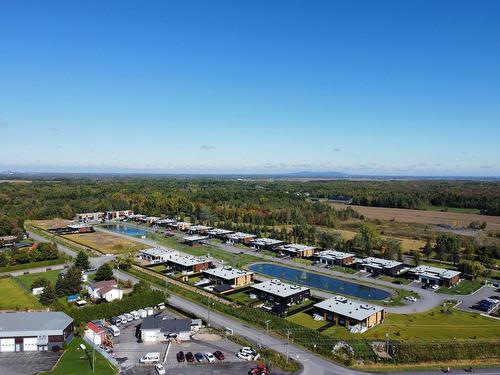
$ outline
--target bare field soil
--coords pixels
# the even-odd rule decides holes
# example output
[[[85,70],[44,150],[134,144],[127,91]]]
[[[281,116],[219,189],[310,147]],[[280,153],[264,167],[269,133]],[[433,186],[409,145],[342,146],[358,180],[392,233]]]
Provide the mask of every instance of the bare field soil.
[[[62,237],[105,254],[115,254],[133,252],[146,248],[147,246],[132,240],[102,232],[93,232],[95,233],[76,234],[66,235]]]
[[[351,205],[350,207],[366,217],[371,219],[390,220],[401,222],[440,225],[438,224],[450,225],[458,227],[464,227],[468,226],[470,222],[474,221],[487,223],[487,230],[500,230],[500,216],[493,216],[451,212],[442,212],[406,209],[377,207],[359,206]],[[347,206],[343,204],[333,203],[328,203],[336,209],[341,210],[346,208]]]
[[[30,221],[32,225],[43,229],[46,230],[53,227],[67,225],[71,223],[69,220],[60,218],[53,218],[55,219],[38,220],[34,220]]]

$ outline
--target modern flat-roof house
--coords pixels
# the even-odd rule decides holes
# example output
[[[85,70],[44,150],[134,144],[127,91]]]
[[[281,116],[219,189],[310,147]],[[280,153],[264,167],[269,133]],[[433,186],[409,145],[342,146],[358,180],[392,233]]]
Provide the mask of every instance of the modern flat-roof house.
[[[107,211],[104,216],[105,220],[122,220],[127,218],[134,214],[135,213],[131,210],[119,210],[115,211]]]
[[[168,219],[169,218],[165,219],[161,219],[157,220],[155,224],[158,226],[165,227],[166,227],[173,224],[177,223],[177,220],[173,219]]]
[[[209,237],[208,236],[196,235],[190,235],[192,236],[183,237],[183,242],[188,245],[191,246],[198,246],[203,244],[205,240],[209,239]]]
[[[420,282],[433,285],[433,284],[446,287],[451,287],[457,285],[460,281],[460,272],[458,271],[451,270],[435,267],[425,265],[421,265],[411,269],[407,273],[408,277],[420,281]]]
[[[213,229],[207,231],[206,235],[210,238],[223,238],[230,234],[234,233],[233,231],[224,229],[217,228],[213,228]]]
[[[139,254],[140,258],[153,264],[159,263],[163,263],[167,262],[167,260],[173,256],[178,256],[179,252],[175,250],[163,248],[164,247],[156,247],[152,248],[141,250]]]
[[[177,221],[177,222],[170,224],[166,225],[172,229],[180,230],[182,231],[186,231],[189,227],[193,226],[191,225],[193,224],[186,222]]]
[[[144,220],[145,223],[148,224],[152,225],[157,223],[161,218],[160,217],[152,216],[147,216]]]
[[[298,303],[310,297],[310,288],[284,283],[277,279],[273,279],[261,283],[253,284],[251,287],[253,291],[259,298],[261,300],[283,305],[287,305],[289,306],[295,303]]]
[[[353,333],[363,333],[368,329],[383,322],[385,315],[385,311],[383,307],[357,302],[337,295],[316,304],[314,306],[317,310],[317,314],[321,316],[327,321],[332,322],[336,325],[344,326]]]
[[[208,276],[208,278],[216,284],[223,284],[231,286],[234,288],[252,283],[254,280],[254,274],[253,272],[241,269],[238,269],[228,266],[205,270],[204,274]]]
[[[83,223],[79,223],[75,224],[71,224],[52,227],[48,229],[49,232],[54,233],[59,235],[72,234],[78,234],[91,233],[95,232],[94,228],[90,225]]]
[[[312,246],[297,244],[284,244],[286,245],[281,245],[276,248],[276,251],[280,252],[286,255],[291,257],[306,258],[313,256],[316,248]]]
[[[194,273],[203,271],[209,269],[213,263],[211,261],[204,258],[200,258],[192,256],[176,255],[178,256],[172,256],[167,260],[167,264],[168,264],[170,268],[181,272],[188,273],[194,272]]]
[[[322,264],[333,265],[344,266],[348,266],[354,263],[355,259],[354,258],[355,254],[338,251],[332,250],[325,250],[316,254],[318,261]]]
[[[209,229],[210,230],[214,228],[212,227],[201,225],[192,225],[186,229],[186,232],[189,234],[196,234],[205,235]]]
[[[228,243],[229,243],[236,244],[234,243],[248,244],[256,238],[257,236],[253,234],[249,234],[241,232],[235,232],[237,233],[232,233],[228,235],[225,237]]]
[[[109,302],[115,300],[119,300],[123,298],[123,291],[118,287],[118,283],[114,280],[108,280],[104,281],[101,281],[93,283],[87,286],[88,293],[92,299],[97,300],[103,299]]]
[[[355,261],[357,268],[364,271],[369,272],[375,275],[385,275],[394,276],[400,273],[404,268],[403,263],[397,261],[385,259],[372,257],[368,257],[366,258],[357,258]]]
[[[73,334],[73,319],[63,312],[16,312],[12,313],[0,313],[0,352],[45,351],[49,351],[57,347],[61,349],[65,342],[71,341]]]
[[[252,241],[251,241],[250,245],[255,248],[261,250],[269,250],[273,251],[277,249],[278,246],[285,244],[284,241],[268,238],[258,238]]]
[[[141,325],[141,335],[142,341],[146,343],[149,342],[165,341],[170,338],[175,338],[182,341],[190,340],[192,323],[192,319],[173,319],[163,315],[158,315],[156,316],[149,316],[144,319]]]
[[[0,236],[0,244],[2,244],[4,246],[13,246],[17,239],[17,236],[8,235],[6,236]]]
[[[99,222],[103,220],[105,215],[103,212],[94,212],[90,213],[77,213],[74,219],[74,221],[80,223],[95,222]]]

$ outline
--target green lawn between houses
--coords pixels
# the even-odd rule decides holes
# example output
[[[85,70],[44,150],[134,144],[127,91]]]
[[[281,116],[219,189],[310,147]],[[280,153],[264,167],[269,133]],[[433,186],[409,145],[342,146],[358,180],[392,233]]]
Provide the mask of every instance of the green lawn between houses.
[[[384,339],[388,332],[391,339],[402,340],[428,340],[493,339],[500,337],[500,321],[480,316],[481,315],[456,310],[449,307],[437,307],[427,312],[411,314],[388,314],[383,324],[374,327],[362,334],[350,334],[346,328],[339,326],[332,326],[321,333],[341,339]],[[302,326],[315,329],[324,326],[326,321],[314,321],[311,315],[303,312],[291,316],[286,319]]]
[[[65,262],[65,259],[62,257],[57,259],[44,261],[27,263],[23,264],[19,264],[11,266],[0,267],[0,273],[20,270],[27,269],[42,267],[48,267],[61,264]]]
[[[88,375],[94,374],[105,375],[112,375],[117,374],[117,369],[112,366],[110,362],[105,359],[101,354],[96,351],[95,354],[95,372],[92,371],[91,361],[92,355],[91,346],[81,338],[77,337],[76,336],[68,346],[63,355],[52,371],[40,373],[44,375]],[[80,344],[84,344],[87,349],[87,353],[80,348]]]
[[[454,287],[448,288],[441,288],[436,291],[437,293],[446,294],[465,295],[470,294],[480,288],[484,284],[479,280],[461,280],[459,284]]]
[[[13,280],[9,278],[0,279],[0,310],[15,310],[36,309],[41,308],[41,306],[35,297],[31,295],[27,292],[21,287]]]
[[[51,271],[43,272],[24,275],[18,276],[16,278],[19,282],[21,284],[28,290],[32,289],[31,288],[31,285],[36,279],[41,278],[45,278],[54,286],[55,286],[59,273],[63,271],[64,270],[53,270]]]

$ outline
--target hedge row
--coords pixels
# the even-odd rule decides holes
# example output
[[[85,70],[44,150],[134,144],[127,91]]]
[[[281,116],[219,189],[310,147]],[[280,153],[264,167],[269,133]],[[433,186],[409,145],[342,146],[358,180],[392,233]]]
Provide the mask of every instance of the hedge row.
[[[145,307],[152,306],[165,301],[165,296],[163,292],[159,291],[149,291],[149,292],[127,295],[122,300],[118,300],[107,303],[102,303],[97,305],[87,306],[81,308],[71,307],[66,304],[60,303],[57,307],[58,310],[62,310],[72,317],[77,325],[84,324],[90,321],[104,318],[108,319],[115,316]]]

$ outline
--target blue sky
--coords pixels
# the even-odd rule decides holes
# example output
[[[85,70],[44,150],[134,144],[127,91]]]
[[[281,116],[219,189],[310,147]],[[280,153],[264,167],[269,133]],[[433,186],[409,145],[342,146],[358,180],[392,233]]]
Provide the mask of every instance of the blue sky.
[[[53,171],[240,172],[340,171],[371,174],[500,176],[500,1],[269,1],[20,1],[0,0],[0,170]]]

